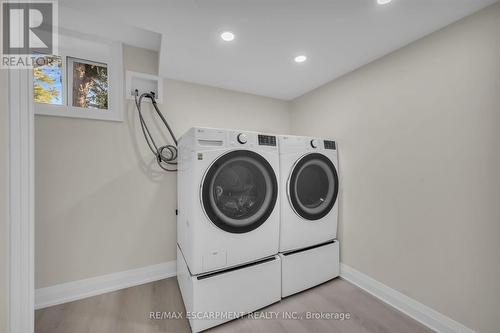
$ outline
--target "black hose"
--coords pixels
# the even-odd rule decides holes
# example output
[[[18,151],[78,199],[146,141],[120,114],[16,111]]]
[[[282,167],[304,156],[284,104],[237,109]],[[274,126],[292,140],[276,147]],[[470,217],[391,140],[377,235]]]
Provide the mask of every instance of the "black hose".
[[[149,93],[143,93],[139,97],[138,90],[135,90],[135,96],[134,96],[136,107],[137,108],[142,131],[148,146],[154,155],[158,164],[163,170],[171,172],[177,171],[177,169],[169,169],[167,166],[177,165],[177,158],[178,154],[177,145],[177,140],[173,132],[166,119],[158,108],[155,98],[155,94],[153,92]],[[167,129],[175,145],[168,144],[158,147],[144,119],[141,108],[142,98],[149,98],[151,101],[156,112]],[[169,151],[169,157],[164,154],[165,150]]]

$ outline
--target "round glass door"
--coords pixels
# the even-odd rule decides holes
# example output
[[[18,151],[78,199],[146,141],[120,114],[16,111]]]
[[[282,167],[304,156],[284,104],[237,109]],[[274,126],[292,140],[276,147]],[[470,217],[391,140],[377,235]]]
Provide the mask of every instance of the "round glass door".
[[[333,207],[336,201],[338,193],[338,175],[335,167],[329,158],[321,154],[313,153],[304,156],[297,162],[290,176],[288,192],[290,201],[293,208],[298,215],[308,220],[317,220],[327,215]]]
[[[265,222],[275,207],[277,196],[277,181],[276,176],[270,164],[259,154],[245,150],[236,150],[228,153],[220,157],[211,165],[204,178],[202,186],[202,200],[205,213],[214,224],[223,230],[234,233],[243,233],[251,231],[257,228]]]

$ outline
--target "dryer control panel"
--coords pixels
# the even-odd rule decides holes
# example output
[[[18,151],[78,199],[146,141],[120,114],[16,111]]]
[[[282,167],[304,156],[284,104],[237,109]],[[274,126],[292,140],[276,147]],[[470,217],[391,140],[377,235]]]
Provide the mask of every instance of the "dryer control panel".
[[[336,145],[335,141],[325,140],[324,141],[324,148],[327,149],[336,150]]]
[[[259,134],[258,137],[258,141],[259,145],[270,146],[276,146],[276,136],[267,135],[263,135]]]

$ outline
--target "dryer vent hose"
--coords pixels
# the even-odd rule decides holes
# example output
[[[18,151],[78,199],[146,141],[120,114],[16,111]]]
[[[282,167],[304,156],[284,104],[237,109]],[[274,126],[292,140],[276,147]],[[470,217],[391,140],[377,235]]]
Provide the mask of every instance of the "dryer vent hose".
[[[142,131],[146,141],[150,149],[155,156],[158,164],[163,170],[171,172],[177,171],[177,158],[178,154],[177,147],[177,140],[173,132],[164,116],[160,111],[157,105],[154,92],[139,94],[138,90],[135,90],[135,103],[137,108]],[[175,145],[170,144],[159,146],[156,143],[144,119],[141,108],[141,103],[144,98],[150,99],[155,110],[161,120],[167,129]]]

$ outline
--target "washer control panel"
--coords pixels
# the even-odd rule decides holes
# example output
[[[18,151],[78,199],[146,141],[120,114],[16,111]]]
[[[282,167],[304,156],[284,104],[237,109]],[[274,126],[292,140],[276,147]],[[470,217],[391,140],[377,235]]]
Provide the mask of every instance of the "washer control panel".
[[[266,135],[260,135],[259,133],[258,137],[258,141],[259,145],[270,146],[276,146],[276,136]]]
[[[246,144],[248,142],[248,138],[246,134],[242,133],[240,133],[239,135],[238,133],[237,139],[240,144]]]
[[[311,147],[314,148],[318,148],[319,144],[319,140],[315,139],[312,139],[310,142]]]
[[[328,140],[324,140],[324,148],[327,149],[336,150],[336,145],[335,141]]]

